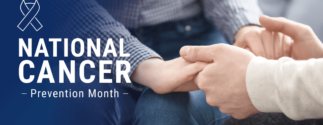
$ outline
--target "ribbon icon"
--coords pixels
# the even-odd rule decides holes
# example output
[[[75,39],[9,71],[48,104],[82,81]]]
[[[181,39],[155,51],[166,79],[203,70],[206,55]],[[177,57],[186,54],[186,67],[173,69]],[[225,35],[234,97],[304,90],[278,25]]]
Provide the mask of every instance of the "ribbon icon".
[[[40,9],[40,6],[38,0],[34,0],[36,1],[33,3],[26,3],[25,0],[22,0],[21,4],[20,5],[20,9],[24,17],[18,25],[17,27],[22,31],[23,31],[30,25],[37,31],[38,31],[43,27],[42,25],[36,17]]]

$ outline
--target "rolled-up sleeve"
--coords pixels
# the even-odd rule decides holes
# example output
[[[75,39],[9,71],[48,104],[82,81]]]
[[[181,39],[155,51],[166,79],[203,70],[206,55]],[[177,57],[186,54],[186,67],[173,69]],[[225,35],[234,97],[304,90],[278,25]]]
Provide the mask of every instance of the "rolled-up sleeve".
[[[108,54],[107,57],[97,57],[93,54],[90,58],[86,55],[87,51],[85,50],[84,55],[77,59],[84,60],[92,60],[98,68],[100,60],[112,60],[113,64],[111,65],[107,65],[104,67],[111,70],[112,76],[115,81],[116,77],[116,60],[122,60],[127,61],[131,64],[131,69],[128,75],[130,77],[135,69],[142,61],[152,57],[162,58],[152,50],[141,43],[138,39],[131,35],[127,29],[120,23],[115,20],[108,12],[106,9],[105,9],[94,0],[60,0],[59,4],[61,8],[59,8],[61,13],[58,18],[61,19],[61,23],[57,30],[61,36],[72,38],[81,38],[84,40],[91,37],[94,42],[98,38],[102,39],[101,40],[100,44],[101,48],[101,55],[103,55],[103,51],[106,46],[108,38],[112,38],[114,43],[115,49],[119,54],[119,44],[120,38],[124,38],[124,53],[129,53],[131,57],[121,57],[119,56],[115,57],[111,54]],[[126,86],[132,88],[136,90],[141,90],[145,87],[135,83],[126,83],[125,79],[122,78],[121,83]],[[122,66],[120,70],[125,70],[126,66]],[[77,52],[80,46],[76,46],[76,50]],[[87,48],[86,45],[85,43],[85,48]]]
[[[205,15],[205,17],[215,25],[217,29],[219,29],[223,34],[228,41],[233,44],[235,40],[234,41],[234,37],[237,31],[242,27],[248,25],[260,25],[259,22],[259,17],[262,13],[258,5],[257,0],[202,0],[203,7]]]

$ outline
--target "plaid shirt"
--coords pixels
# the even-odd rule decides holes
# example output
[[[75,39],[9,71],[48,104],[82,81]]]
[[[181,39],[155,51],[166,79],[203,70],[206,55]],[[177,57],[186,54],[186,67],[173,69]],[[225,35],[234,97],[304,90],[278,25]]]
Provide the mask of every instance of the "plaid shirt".
[[[124,37],[124,53],[130,53],[131,57],[113,57],[111,54],[106,57],[95,57],[95,55],[87,57],[85,53],[81,60],[89,59],[95,62],[98,67],[99,63],[99,60],[112,60],[114,64],[106,67],[112,70],[113,79],[115,79],[116,73],[115,65],[116,60],[127,60],[131,65],[131,70],[129,73],[130,76],[139,63],[148,58],[155,57],[160,57],[158,54],[141,43],[138,39],[131,35],[126,28],[138,28],[138,27],[155,25],[163,23],[185,19],[195,16],[200,13],[203,12],[206,19],[207,19],[215,25],[217,29],[221,31],[228,40],[232,43],[234,42],[234,36],[238,29],[246,25],[254,24],[255,25],[259,25],[258,18],[261,12],[257,4],[257,0],[96,0],[59,0],[56,4],[58,15],[55,15],[61,22],[58,30],[60,35],[72,38],[91,38],[94,40],[97,38],[101,38],[101,52],[102,54],[106,44],[106,40],[111,37],[114,41],[115,49],[119,52],[119,39]],[[128,84],[123,78],[122,84],[137,90],[141,90],[143,86],[134,83]],[[78,46],[75,50],[79,50]],[[125,66],[121,68],[124,70]]]

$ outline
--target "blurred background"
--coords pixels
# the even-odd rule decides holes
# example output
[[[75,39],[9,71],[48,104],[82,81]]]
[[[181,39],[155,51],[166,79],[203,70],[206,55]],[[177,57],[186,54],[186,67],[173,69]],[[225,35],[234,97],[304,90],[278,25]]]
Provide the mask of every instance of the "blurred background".
[[[258,3],[264,14],[269,16],[276,17],[284,17],[288,19],[296,21],[311,26],[314,31],[321,41],[323,41],[323,9],[322,4],[323,6],[323,0],[258,0]]]

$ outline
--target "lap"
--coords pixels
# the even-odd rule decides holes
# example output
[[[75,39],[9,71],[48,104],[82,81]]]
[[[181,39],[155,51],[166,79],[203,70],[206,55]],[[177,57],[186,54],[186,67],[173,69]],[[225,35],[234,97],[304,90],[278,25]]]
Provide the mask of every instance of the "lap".
[[[53,99],[56,101],[52,101],[52,106],[53,111],[52,118],[55,119],[54,124],[70,124],[87,125],[91,124],[100,125],[106,125],[115,124],[126,125],[131,124],[132,119],[137,99],[139,97],[140,93],[130,89],[131,88],[126,88],[119,84],[115,83],[109,83],[107,84],[99,83],[99,70],[88,67],[85,67],[85,77],[88,78],[92,75],[95,75],[96,79],[91,83],[84,83],[80,80],[79,75],[76,75],[75,83],[70,83],[67,77],[65,76],[63,84],[56,84],[50,89],[57,90],[67,90],[84,91],[84,98],[69,98]],[[104,91],[117,90],[119,93],[119,97],[99,98],[88,98],[88,90],[94,90],[99,91]],[[58,68],[53,69],[53,74],[58,74]],[[76,67],[80,67],[78,63],[76,63]],[[129,93],[128,95],[124,95],[121,93]],[[75,75],[80,73],[76,70]],[[112,76],[105,76],[108,77]]]
[[[177,92],[161,95],[157,94],[150,89],[146,89],[142,94],[139,100],[138,100],[133,121],[133,124],[143,125],[147,124],[147,125],[151,124],[160,125],[166,124],[173,125],[190,125],[209,124],[221,125],[226,119],[231,116],[226,114],[221,113],[217,107],[211,107],[206,103],[205,94],[200,90],[189,92]]]

